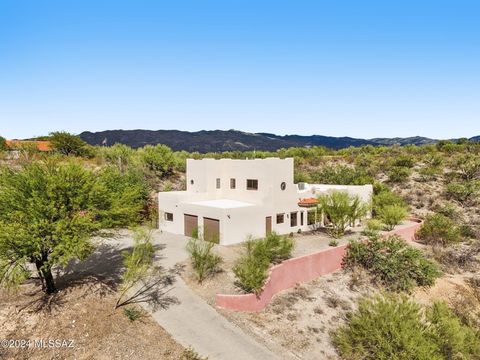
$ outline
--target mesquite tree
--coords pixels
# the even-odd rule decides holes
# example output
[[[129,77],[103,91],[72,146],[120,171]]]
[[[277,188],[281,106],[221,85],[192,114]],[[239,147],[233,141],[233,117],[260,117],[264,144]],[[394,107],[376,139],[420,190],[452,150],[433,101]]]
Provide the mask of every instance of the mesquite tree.
[[[59,264],[64,266],[72,259],[85,259],[93,249],[90,239],[92,234],[101,226],[97,218],[97,212],[102,209],[108,196],[104,187],[100,186],[92,172],[74,163],[62,163],[52,160],[26,165],[23,169],[15,170],[4,168],[0,170],[0,284],[7,287],[17,285],[29,277],[28,263],[32,263],[36,268],[45,292],[49,294],[57,291],[52,273],[52,267]]]

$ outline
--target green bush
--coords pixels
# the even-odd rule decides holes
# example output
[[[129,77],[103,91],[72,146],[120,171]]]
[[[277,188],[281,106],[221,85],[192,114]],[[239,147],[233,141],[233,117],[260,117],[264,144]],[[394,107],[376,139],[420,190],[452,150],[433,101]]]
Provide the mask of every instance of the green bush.
[[[168,146],[164,145],[148,145],[138,150],[138,154],[142,163],[146,166],[146,168],[155,173],[159,176],[166,176],[172,173],[175,166],[176,160],[172,151]]]
[[[373,213],[375,216],[378,215],[379,211],[386,206],[393,205],[397,205],[406,208],[406,204],[403,198],[396,194],[390,190],[384,185],[379,185],[377,184],[374,189],[374,193],[373,200]]]
[[[409,155],[404,155],[397,157],[394,161],[393,166],[397,167],[401,167],[410,168],[414,167],[415,163],[415,161],[413,157]]]
[[[50,136],[49,140],[54,150],[64,155],[69,156],[71,155],[76,156],[90,156],[91,152],[89,149],[88,144],[79,137],[69,133],[61,131],[50,133]]]
[[[363,235],[368,236],[374,236],[378,234],[384,227],[384,225],[380,220],[374,219],[369,219],[366,223],[364,230],[362,232]]]
[[[245,252],[239,259],[233,269],[233,271],[237,278],[237,285],[245,291],[257,293],[261,290],[268,276],[267,272],[271,263],[278,263],[290,257],[294,247],[294,240],[286,236],[280,236],[275,233],[272,233],[264,239],[255,240],[251,239],[246,242],[244,246]]]
[[[335,238],[339,238],[343,236],[347,227],[355,224],[355,222],[363,217],[367,214],[368,209],[367,205],[361,202],[358,196],[352,196],[343,191],[334,191],[329,194],[323,195],[319,197],[319,205],[322,211],[331,225],[329,229],[330,234]]]
[[[462,204],[469,204],[477,199],[480,192],[480,182],[475,180],[460,182],[452,182],[446,185],[446,194],[448,198],[457,201]]]
[[[372,184],[374,180],[371,176],[361,169],[349,166],[341,165],[327,165],[311,174],[311,179],[317,183],[327,184],[348,185],[359,185]]]
[[[452,313],[444,303],[435,303],[424,312],[421,306],[403,296],[384,295],[371,298],[365,298],[360,301],[358,310],[351,316],[346,325],[340,327],[333,334],[333,342],[343,359],[362,359],[369,360],[386,359],[398,360],[469,359],[478,359],[480,355],[480,339],[473,329],[461,323],[459,319]]]
[[[391,236],[384,239],[373,237],[364,242],[360,241],[353,241],[349,243],[341,266],[346,269],[352,270],[357,267],[361,267],[368,271],[376,281],[380,283],[390,290],[397,291],[409,291],[415,286],[430,286],[440,274],[437,266],[426,258],[421,251],[408,245],[404,240],[397,236]]]
[[[446,246],[451,244],[460,242],[462,238],[462,235],[459,227],[449,218],[441,214],[435,214],[427,216],[427,217],[417,233],[417,237],[425,243],[431,245],[439,245]]]
[[[193,238],[187,243],[187,250],[190,255],[191,259],[192,266],[195,271],[197,278],[198,282],[202,282],[207,277],[219,271],[219,265],[222,261],[220,256],[212,252],[214,245],[213,243]]]
[[[405,220],[408,214],[405,208],[399,205],[388,205],[381,208],[378,212],[378,216],[385,225],[385,229],[388,231],[392,230],[404,220]]]
[[[1,136],[0,137],[0,151],[3,151],[7,149],[6,140],[6,139]]]
[[[401,166],[395,166],[390,169],[390,170],[387,175],[388,175],[389,181],[395,183],[401,183],[406,182],[409,178],[411,174],[411,170],[409,168]]]

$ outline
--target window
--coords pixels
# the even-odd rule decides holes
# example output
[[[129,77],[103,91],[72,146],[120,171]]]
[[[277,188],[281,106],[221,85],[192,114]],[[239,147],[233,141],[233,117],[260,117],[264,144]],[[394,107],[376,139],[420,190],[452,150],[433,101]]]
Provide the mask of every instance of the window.
[[[235,178],[231,178],[230,181],[230,187],[231,189],[235,189],[236,187],[236,180]]]
[[[284,214],[277,214],[276,217],[276,223],[279,224],[284,223]]]
[[[304,224],[304,212],[301,212],[300,215],[300,223],[302,227]]]
[[[173,221],[173,213],[165,212],[164,217],[166,221]]]
[[[280,186],[280,187],[282,191],[286,189],[286,183],[284,182],[282,182]]]
[[[191,186],[192,185],[194,184],[194,180],[192,178],[190,181]]]
[[[216,180],[216,188],[219,189],[220,189],[221,185],[221,180],[222,179],[218,178]]]
[[[308,211],[307,214],[307,225],[314,225],[316,222],[316,215],[315,211]]]
[[[258,180],[256,179],[247,179],[247,190],[258,190]]]
[[[293,227],[297,226],[297,212],[293,212],[291,213],[290,214],[290,223],[291,227]]]

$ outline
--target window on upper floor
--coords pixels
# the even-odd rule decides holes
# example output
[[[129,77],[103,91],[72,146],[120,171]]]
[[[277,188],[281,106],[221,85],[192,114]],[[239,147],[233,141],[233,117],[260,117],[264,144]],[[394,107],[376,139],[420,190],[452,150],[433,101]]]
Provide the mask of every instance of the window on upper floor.
[[[247,179],[247,190],[258,190],[258,180],[256,179]]]
[[[230,181],[230,189],[235,189],[236,187],[236,180],[235,178],[231,178]]]
[[[276,217],[276,223],[279,224],[284,223],[284,214],[277,214]]]
[[[218,178],[216,180],[216,188],[219,189],[220,189],[221,185],[221,180],[222,179]]]
[[[173,213],[165,212],[164,217],[166,221],[173,221]]]

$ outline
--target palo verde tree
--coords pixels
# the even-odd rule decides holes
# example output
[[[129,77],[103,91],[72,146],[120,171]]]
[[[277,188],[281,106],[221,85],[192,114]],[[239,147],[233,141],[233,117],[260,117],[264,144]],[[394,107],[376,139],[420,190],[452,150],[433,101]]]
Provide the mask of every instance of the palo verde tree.
[[[71,155],[76,156],[84,156],[88,155],[88,144],[79,137],[67,132],[59,131],[50,133],[49,141],[50,141],[54,150],[62,154],[67,156]]]
[[[29,277],[28,263],[34,264],[46,293],[51,294],[57,291],[51,269],[56,265],[65,265],[72,259],[84,259],[94,250],[90,240],[92,234],[100,228],[101,224],[97,214],[108,206],[108,190],[98,182],[94,173],[72,162],[63,163],[51,159],[44,162],[31,163],[19,170],[4,168],[0,169],[0,285],[7,287],[18,285]]]

